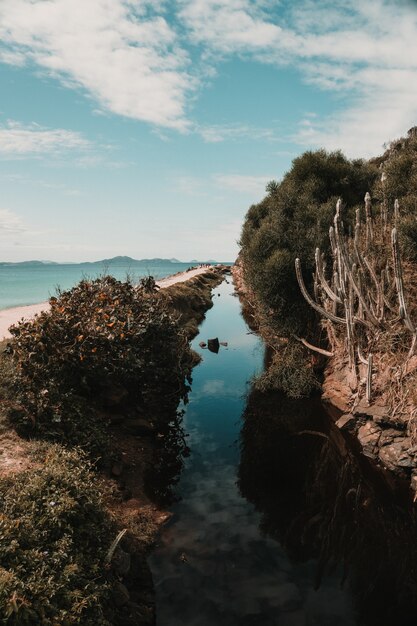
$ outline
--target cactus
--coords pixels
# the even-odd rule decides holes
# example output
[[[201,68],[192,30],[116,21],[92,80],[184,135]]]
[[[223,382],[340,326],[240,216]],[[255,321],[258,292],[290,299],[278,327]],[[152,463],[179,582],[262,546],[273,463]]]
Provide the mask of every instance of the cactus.
[[[360,208],[356,212],[356,218],[353,238],[345,236],[342,220],[342,202],[340,198],[337,202],[333,225],[329,229],[330,248],[333,261],[331,265],[330,278],[326,277],[326,268],[323,255],[318,247],[315,252],[314,299],[308,293],[303,279],[300,260],[296,259],[296,275],[302,294],[309,304],[325,319],[330,345],[335,345],[336,330],[332,328],[332,324],[337,324],[340,332],[344,334],[349,364],[356,376],[359,388],[359,364],[367,365],[366,394],[367,401],[371,403],[372,389],[372,372],[374,365],[372,349],[377,343],[382,331],[389,329],[402,320],[408,331],[412,333],[411,347],[407,359],[413,354],[417,347],[417,329],[410,318],[405,297],[401,260],[397,231],[397,226],[399,219],[399,205],[396,199],[392,216],[394,226],[391,233],[392,256],[385,258],[384,250],[389,249],[388,220],[388,211],[385,195],[380,221],[374,221],[370,193],[365,194],[365,232],[362,236]],[[310,345],[303,340],[304,345]]]

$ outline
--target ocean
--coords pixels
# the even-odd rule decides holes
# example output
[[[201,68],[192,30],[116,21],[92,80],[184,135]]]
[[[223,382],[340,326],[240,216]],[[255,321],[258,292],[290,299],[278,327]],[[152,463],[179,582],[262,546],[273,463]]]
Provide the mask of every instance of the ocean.
[[[56,294],[57,288],[64,290],[71,288],[84,278],[94,279],[104,274],[109,274],[120,280],[126,280],[127,276],[134,282],[138,282],[144,276],[150,275],[158,279],[186,270],[190,267],[191,263],[163,262],[159,261],[155,264],[150,263],[102,264],[28,264],[20,264],[0,265],[0,310],[20,306],[39,303]]]

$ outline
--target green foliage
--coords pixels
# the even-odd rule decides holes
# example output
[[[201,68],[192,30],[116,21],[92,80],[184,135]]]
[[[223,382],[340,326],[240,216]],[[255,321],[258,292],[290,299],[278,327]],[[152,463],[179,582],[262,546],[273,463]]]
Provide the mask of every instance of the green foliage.
[[[399,199],[400,214],[399,231],[403,258],[412,261],[417,262],[417,139],[414,135],[392,142],[384,155],[375,161],[382,169],[386,177],[383,184],[379,177],[372,191],[374,200],[381,201],[385,198],[388,206],[388,211],[392,214],[395,199]]]
[[[315,317],[302,297],[295,278],[294,261],[297,256],[302,259],[307,285],[311,286],[311,275],[314,269],[314,250],[319,246],[325,253],[328,249],[328,229],[331,224],[336,202],[340,195],[352,211],[363,201],[366,191],[370,189],[377,176],[377,167],[358,160],[350,161],[340,152],[329,153],[320,150],[315,152],[307,152],[294,160],[292,167],[280,183],[274,181],[268,185],[266,197],[257,205],[252,206],[248,211],[241,236],[242,253],[246,280],[264,306],[269,309],[279,333],[286,334],[307,332]]]
[[[275,391],[283,391],[288,397],[296,399],[310,395],[312,391],[319,388],[319,383],[309,358],[309,355],[303,346],[293,341],[289,341],[288,344],[275,353],[269,366],[265,371],[254,380],[254,389],[264,392]]]
[[[400,220],[400,226],[399,230],[400,234],[400,242],[402,254],[404,258],[413,262],[417,262],[417,215],[408,215]]]
[[[30,320],[11,327],[13,355],[18,369],[15,384],[16,394],[25,412],[23,418],[18,415],[14,418],[42,435],[74,443],[101,446],[106,426],[97,419],[97,411],[112,402],[142,411],[175,411],[179,401],[186,398],[189,387],[187,383],[191,373],[192,357],[187,340],[159,297],[134,288],[130,283],[122,283],[111,277],[105,277],[92,281],[86,281],[50,300],[51,309]]]
[[[389,207],[392,208],[395,199],[399,199],[401,215],[417,215],[417,138],[409,137],[392,143],[388,150],[377,162],[381,165],[386,177],[384,187],[388,202]],[[383,187],[379,179],[373,191],[374,198],[382,198]]]
[[[0,622],[12,626],[39,624],[46,626],[83,624],[83,626],[110,626],[103,613],[109,593],[106,581],[105,556],[115,534],[113,526],[102,505],[100,490],[89,462],[81,451],[69,451],[57,445],[42,446],[38,449],[35,468],[0,481]]]

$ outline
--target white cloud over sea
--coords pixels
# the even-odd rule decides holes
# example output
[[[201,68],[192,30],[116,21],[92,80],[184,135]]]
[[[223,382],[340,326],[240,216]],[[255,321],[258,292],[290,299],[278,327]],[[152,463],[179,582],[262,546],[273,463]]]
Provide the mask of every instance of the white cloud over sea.
[[[414,123],[417,116],[417,11],[414,3],[382,0],[366,0],[360,3],[352,0],[283,2],[278,3],[268,0],[182,0],[172,3],[143,0],[49,0],[2,0],[0,7],[1,61],[20,66],[25,63],[38,68],[57,78],[68,87],[82,89],[100,109],[165,128],[196,132],[209,142],[228,140],[241,131],[268,135],[268,131],[218,125],[203,127],[194,121],[192,110],[198,91],[211,81],[225,58],[238,57],[269,65],[297,67],[306,82],[339,95],[338,111],[312,119],[299,119],[299,129],[291,138],[302,145],[323,145],[329,148],[340,147],[350,154],[366,156],[378,150],[385,139],[397,136]]]

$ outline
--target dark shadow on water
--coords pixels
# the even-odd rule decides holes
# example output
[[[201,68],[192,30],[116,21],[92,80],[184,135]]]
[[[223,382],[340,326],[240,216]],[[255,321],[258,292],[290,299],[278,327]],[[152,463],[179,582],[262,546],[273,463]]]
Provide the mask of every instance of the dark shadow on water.
[[[276,393],[264,394],[248,389],[247,384],[255,372],[261,370],[266,358],[260,339],[250,333],[241,317],[238,298],[231,298],[233,288],[225,283],[217,289],[224,297],[217,299],[193,345],[204,358],[194,372],[192,390],[184,416],[173,420],[159,439],[160,446],[151,473],[158,500],[172,502],[173,521],[162,530],[158,546],[150,558],[156,593],[157,626],[409,626],[417,624],[417,543],[416,522],[406,491],[395,485],[356,450],[355,442],[348,442],[326,414],[318,399],[295,401]],[[217,354],[198,348],[198,342],[209,337],[223,337],[229,344]]]
[[[356,453],[329,419],[319,401],[292,401],[277,393],[263,394],[253,391],[248,399],[241,436],[241,459],[239,469],[239,484],[242,495],[252,502],[261,514],[261,531],[279,542],[293,561],[300,562],[316,559],[315,587],[319,589],[322,576],[338,575],[341,585],[350,590],[357,615],[357,624],[369,626],[403,626],[417,623],[417,546],[416,519],[405,493],[392,484],[361,455]]]
[[[184,464],[184,460],[189,454],[189,449],[187,445],[183,424],[183,417],[184,411],[175,411],[172,416],[167,415],[159,421],[157,438],[153,446],[152,459],[144,476],[144,484],[147,495],[156,503],[165,507],[179,500],[179,495],[176,490],[176,486],[179,482]]]

